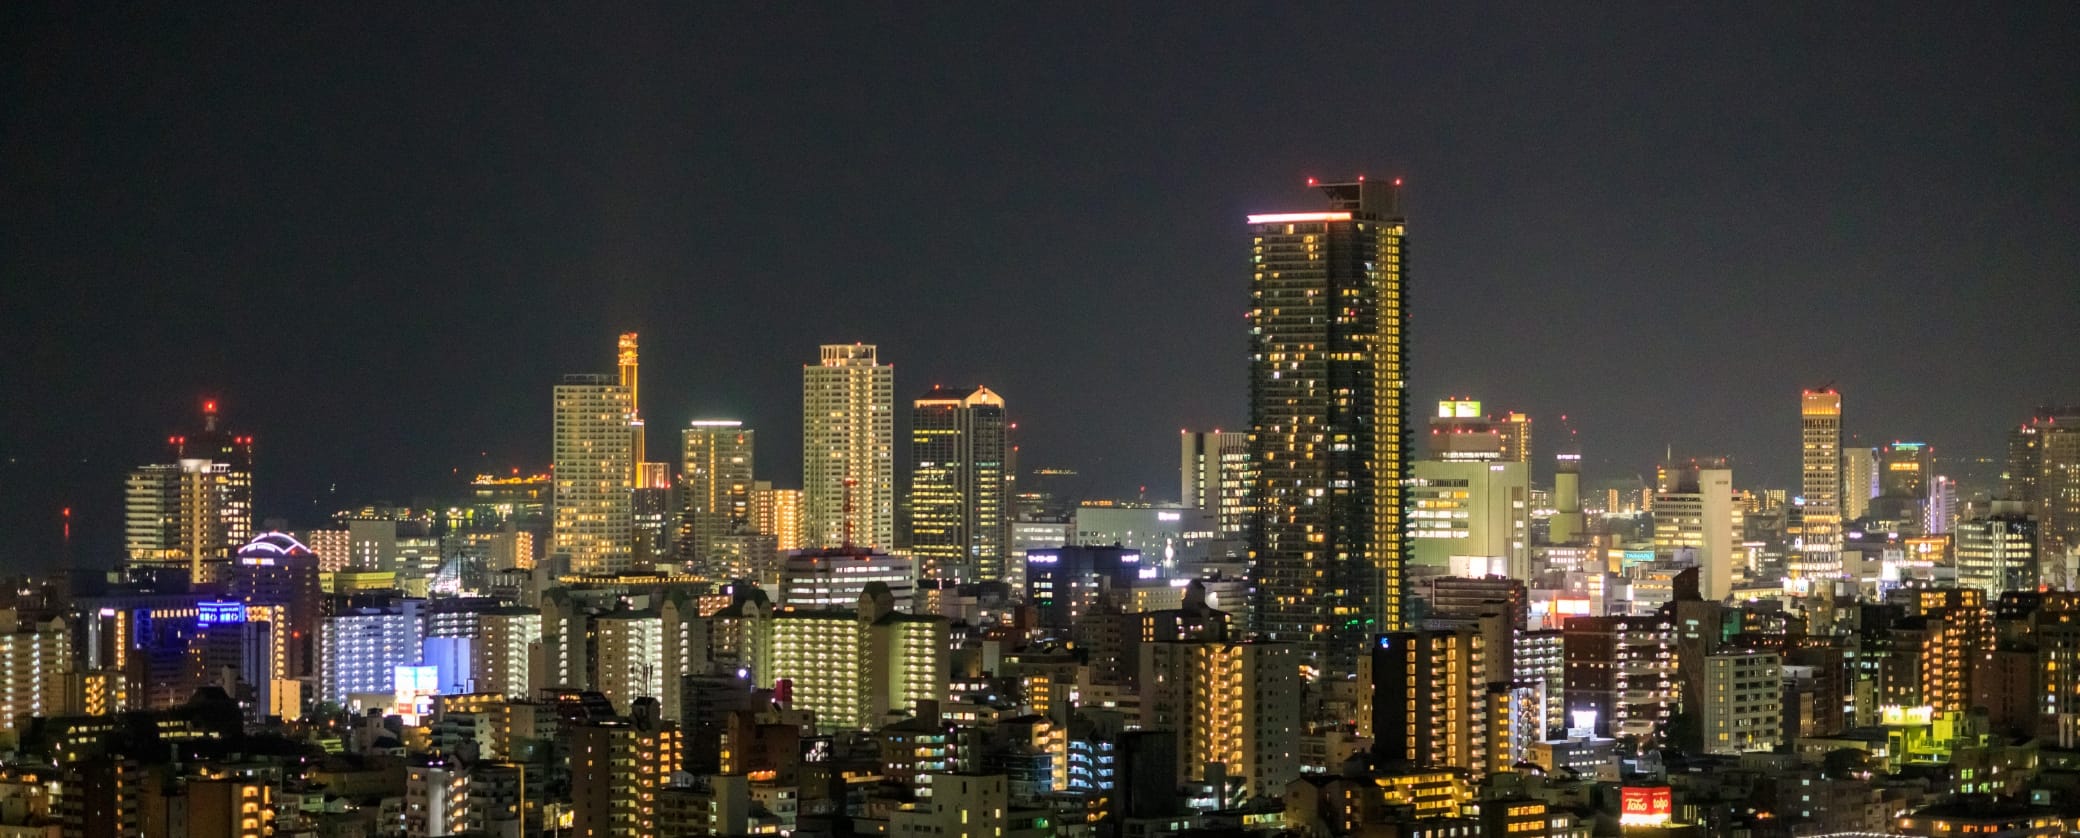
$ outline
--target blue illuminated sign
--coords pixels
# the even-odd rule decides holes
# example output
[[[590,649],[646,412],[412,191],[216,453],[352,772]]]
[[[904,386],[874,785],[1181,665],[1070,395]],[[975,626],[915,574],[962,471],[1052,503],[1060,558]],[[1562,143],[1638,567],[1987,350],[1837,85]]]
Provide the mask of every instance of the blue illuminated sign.
[[[237,601],[204,601],[198,603],[197,620],[198,625],[229,624],[245,623],[246,611],[244,603]]]

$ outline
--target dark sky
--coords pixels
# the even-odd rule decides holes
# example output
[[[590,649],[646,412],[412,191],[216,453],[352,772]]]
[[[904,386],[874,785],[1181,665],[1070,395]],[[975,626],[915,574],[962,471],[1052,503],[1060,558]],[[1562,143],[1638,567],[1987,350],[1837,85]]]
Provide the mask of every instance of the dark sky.
[[[1639,473],[1663,451],[1732,454],[1742,485],[1793,480],[1799,387],[1831,380],[1844,389],[1850,427],[1869,438],[1920,437],[1951,453],[1990,453],[2031,404],[2080,393],[2080,5],[1433,4],[1427,9],[1365,4],[677,4],[647,11],[363,10],[352,4],[267,4],[234,12],[191,4],[7,4],[0,27],[0,571],[46,563],[57,553],[57,508],[77,506],[85,562],[107,564],[119,543],[120,483],[210,392],[261,445],[261,511],[306,523],[333,504],[442,491],[483,466],[539,468],[549,456],[549,387],[561,372],[608,370],[616,331],[644,332],[647,413],[657,429],[700,415],[742,416],[761,430],[761,476],[798,483],[799,369],[823,342],[878,342],[905,400],[935,383],[987,383],[1007,398],[1023,428],[1027,464],[1074,465],[1102,490],[1173,492],[1177,427],[1239,426],[1244,417],[1245,212],[1318,207],[1305,176],[1404,176],[1411,231],[1414,402],[1461,391],[1534,413],[1549,441],[1563,411],[1581,431],[1593,477]]]

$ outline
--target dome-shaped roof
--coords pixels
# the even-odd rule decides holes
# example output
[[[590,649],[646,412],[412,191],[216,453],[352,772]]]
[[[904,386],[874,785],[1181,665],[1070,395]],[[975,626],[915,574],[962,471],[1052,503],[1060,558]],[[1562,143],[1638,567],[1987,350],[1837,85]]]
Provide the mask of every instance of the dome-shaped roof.
[[[269,531],[260,534],[237,552],[240,559],[269,559],[297,555],[307,555],[311,552],[306,546],[289,534],[278,531]]]

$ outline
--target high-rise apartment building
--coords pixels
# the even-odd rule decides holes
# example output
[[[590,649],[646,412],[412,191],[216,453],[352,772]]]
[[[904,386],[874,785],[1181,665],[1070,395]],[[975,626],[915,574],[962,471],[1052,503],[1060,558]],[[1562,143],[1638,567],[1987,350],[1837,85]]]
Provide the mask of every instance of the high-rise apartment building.
[[[943,617],[896,612],[895,601],[885,584],[872,584],[860,598],[856,610],[823,609],[782,611],[770,624],[770,670],[756,673],[764,685],[787,681],[794,707],[814,711],[818,726],[831,732],[876,728],[888,721],[890,712],[912,709],[919,700],[943,700],[951,677],[949,641],[950,621]]]
[[[803,368],[803,492],[805,547],[855,545],[888,548],[894,545],[893,366],[879,363],[875,345],[823,345],[820,364]]]
[[[653,610],[628,611],[624,610],[601,615],[592,622],[598,673],[593,686],[621,712],[628,712],[636,699],[648,697],[662,700],[665,695],[665,680],[679,673],[668,671],[664,654],[664,627],[661,617]]]
[[[2064,561],[2063,557],[2080,548],[2080,405],[2039,407],[2029,421],[2010,433],[2007,467],[2003,474],[2003,496],[2032,503],[2039,523],[2039,555],[2047,561]]]
[[[1405,554],[1402,487],[1408,476],[1404,352],[1407,318],[1403,299],[1405,222],[1397,208],[1397,184],[1361,181],[1322,186],[1331,203],[1328,211],[1251,215],[1248,220],[1251,235],[1250,384],[1250,459],[1256,470],[1250,531],[1255,625],[1266,640],[1303,643],[1317,665],[1349,673],[1376,633],[1401,628]]]
[[[802,492],[798,489],[775,489],[769,481],[755,481],[752,496],[753,516],[753,528],[755,532],[773,537],[776,551],[786,552],[802,548]]]
[[[570,728],[570,757],[571,835],[581,838],[634,838],[658,835],[658,795],[683,763],[683,736],[677,724],[648,717],[592,720]]]
[[[131,472],[125,482],[125,534],[129,565],[184,570],[198,583],[218,582],[233,550],[252,537],[253,438],[220,429],[217,402],[209,399],[203,403],[203,429],[167,437],[169,462],[144,466]]]
[[[1369,692],[1375,754],[1384,762],[1405,762],[1416,768],[1459,768],[1480,773],[1489,766],[1486,665],[1484,639],[1478,630],[1459,630],[1393,632],[1378,637],[1368,657],[1359,688]]]
[[[1254,474],[1249,456],[1248,433],[1216,431],[1209,432],[1181,431],[1180,498],[1183,505],[1214,513],[1221,537],[1239,539],[1247,536],[1250,489]]]
[[[633,395],[629,388],[606,375],[568,375],[554,389],[553,552],[569,556],[571,571],[584,573],[619,572],[630,569],[633,556],[633,487],[635,463],[630,423],[633,411]]]
[[[1224,766],[1227,777],[1242,779],[1246,797],[1276,794],[1299,775],[1298,739],[1302,729],[1299,674],[1302,647],[1285,643],[1155,642],[1144,644],[1139,662],[1142,697],[1142,729],[1176,731],[1180,773],[1196,781],[1206,781],[1208,766]]]
[[[1728,755],[1772,750],[1783,742],[1783,659],[1778,653],[1752,650],[1728,650],[1703,656],[1703,699],[1699,713],[1703,730],[1703,746],[1706,753]]]
[[[913,404],[910,509],[911,548],[926,578],[966,582],[1003,580],[1009,540],[1007,478],[1008,424],[1004,400],[984,386],[963,394],[936,388]]]
[[[63,619],[54,619],[29,625],[20,625],[16,610],[0,610],[0,715],[0,740],[14,743],[18,725],[27,723],[31,718],[62,715],[67,712],[66,690],[74,664],[69,632]]]
[[[320,648],[319,700],[347,706],[353,694],[393,693],[395,668],[417,663],[421,656],[422,637],[421,608],[423,600],[406,600],[394,607],[357,607],[324,618],[320,624],[319,644]]]
[[[1592,714],[1596,734],[1647,741],[1660,736],[1677,700],[1673,626],[1662,617],[1591,616],[1569,618],[1562,631],[1565,699],[1570,717],[1585,713]]]
[[[708,562],[714,539],[753,524],[755,434],[738,420],[695,420],[682,431],[682,474],[684,496],[681,535],[682,557],[700,563]]]
[[[1532,443],[1532,419],[1526,414],[1514,410],[1490,419],[1500,436],[1502,445],[1502,460],[1527,464],[1531,463]]]
[[[1798,554],[1789,560],[1788,575],[1794,579],[1832,579],[1841,572],[1842,475],[1841,434],[1842,403],[1839,392],[1829,388],[1803,391],[1801,405],[1802,433],[1802,522],[1803,530]]]

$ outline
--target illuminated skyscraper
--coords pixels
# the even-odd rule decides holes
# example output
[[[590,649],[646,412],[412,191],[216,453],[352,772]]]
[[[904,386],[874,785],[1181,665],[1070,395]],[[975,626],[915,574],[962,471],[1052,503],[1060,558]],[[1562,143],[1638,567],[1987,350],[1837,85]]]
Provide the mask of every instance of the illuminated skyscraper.
[[[695,420],[682,431],[682,473],[684,497],[681,539],[685,558],[700,562],[708,560],[714,538],[753,524],[752,496],[755,434],[737,420]]]
[[[1249,457],[1248,434],[1243,432],[1197,432],[1181,431],[1180,498],[1183,505],[1214,513],[1220,533],[1224,538],[1243,538],[1247,535],[1249,494],[1253,472]]]
[[[1006,468],[1008,422],[1003,398],[983,386],[960,396],[935,387],[931,394],[914,402],[912,423],[911,546],[925,578],[967,582],[1002,580],[1009,537],[1006,513],[1009,499]]]
[[[634,452],[629,424],[632,412],[631,390],[606,375],[568,375],[554,388],[553,553],[569,555],[573,572],[621,572],[632,564]]]
[[[1841,570],[1842,457],[1840,451],[1842,405],[1839,393],[1832,389],[1806,390],[1802,395],[1802,460],[1803,532],[1800,553],[1789,562],[1789,576],[1795,579],[1837,577]]]
[[[886,548],[894,544],[893,365],[879,364],[875,346],[860,344],[822,346],[820,364],[804,367],[803,409],[805,548],[848,544]]]
[[[2026,501],[2033,505],[2039,524],[2039,555],[2045,562],[2061,562],[2066,553],[2080,548],[2080,404],[2060,407],[2040,407],[2029,421],[2010,434],[2008,466],[2003,475],[2003,495],[2010,499]]]
[[[197,432],[168,437],[170,462],[145,466],[131,472],[125,482],[125,535],[129,563],[135,566],[186,570],[197,583],[218,582],[236,547],[245,544],[252,536],[253,439],[220,429],[216,400],[203,402],[204,426]]]
[[[1873,448],[1858,446],[1844,448],[1842,471],[1844,482],[1842,500],[1843,521],[1855,521],[1870,513],[1871,499],[1877,496],[1879,491],[1877,453]]]
[[[1403,350],[1407,321],[1403,298],[1405,221],[1398,211],[1395,184],[1362,181],[1322,186],[1330,201],[1329,211],[1255,215],[1248,218],[1252,238],[1250,458],[1257,471],[1250,538],[1256,626],[1266,640],[1302,643],[1317,665],[1349,673],[1375,633],[1401,628],[1405,554],[1402,487],[1408,475]]]
[[[628,424],[632,432],[632,463],[640,465],[647,462],[646,452],[645,427],[640,411],[639,368],[639,335],[633,331],[619,335],[617,350],[619,384],[627,390],[630,408]]]

